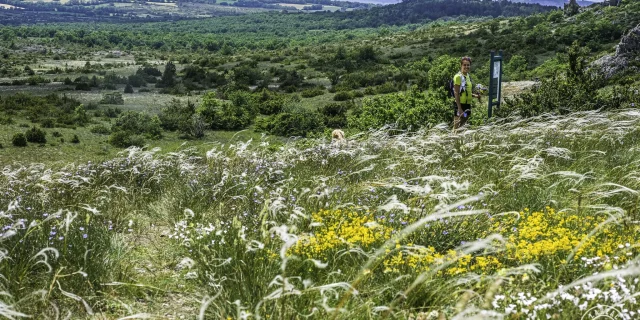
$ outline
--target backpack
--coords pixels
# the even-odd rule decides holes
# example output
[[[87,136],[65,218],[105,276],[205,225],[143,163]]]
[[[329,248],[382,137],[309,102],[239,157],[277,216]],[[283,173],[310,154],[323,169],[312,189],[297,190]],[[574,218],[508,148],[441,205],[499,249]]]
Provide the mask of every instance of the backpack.
[[[445,83],[444,87],[448,94],[448,95],[450,98],[455,97],[454,92],[454,83],[452,78],[448,80]]]

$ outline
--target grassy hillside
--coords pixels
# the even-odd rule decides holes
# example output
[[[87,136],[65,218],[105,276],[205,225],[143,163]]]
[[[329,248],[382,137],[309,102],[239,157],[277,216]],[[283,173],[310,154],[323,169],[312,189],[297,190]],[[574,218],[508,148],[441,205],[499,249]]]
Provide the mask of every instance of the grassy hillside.
[[[168,154],[131,148],[111,160],[54,166],[31,164],[6,166],[0,176],[4,258],[1,263],[4,315],[29,314],[37,318],[71,311],[74,318],[140,316],[218,318],[292,318],[311,314],[310,319],[365,319],[382,316],[406,319],[421,317],[467,317],[474,314],[506,315],[520,319],[594,317],[600,314],[630,315],[637,311],[633,298],[637,289],[632,285],[637,273],[638,160],[640,125],[637,109],[606,113],[588,112],[562,117],[546,116],[515,122],[486,125],[454,135],[444,125],[427,131],[390,137],[382,130],[351,138],[344,144],[331,144],[324,140],[293,141],[280,146],[261,141],[211,145],[209,151],[185,150]]]

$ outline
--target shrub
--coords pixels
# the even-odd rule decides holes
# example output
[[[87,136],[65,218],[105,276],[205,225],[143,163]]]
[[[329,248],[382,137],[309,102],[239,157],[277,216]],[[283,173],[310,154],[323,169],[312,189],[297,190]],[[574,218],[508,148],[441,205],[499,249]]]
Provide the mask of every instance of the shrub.
[[[153,139],[159,139],[162,135],[161,121],[157,116],[153,116],[143,113],[131,111],[126,111],[119,116],[112,128],[112,133],[120,131],[126,132],[130,135],[143,135],[148,138]]]
[[[0,117],[0,125],[7,125],[14,124],[15,122],[11,117],[7,116],[3,117]]]
[[[47,142],[46,137],[46,132],[42,130],[35,127],[30,128],[32,129],[26,131],[25,135],[26,139],[28,142],[37,143],[45,143]]]
[[[329,128],[342,128],[347,126],[347,111],[350,105],[343,103],[332,103],[319,108],[319,113],[323,115],[324,121],[325,126]]]
[[[301,96],[305,98],[309,98],[321,95],[325,93],[324,87],[319,86],[311,89],[308,89],[301,92]]]
[[[106,135],[110,134],[110,129],[105,126],[101,124],[99,125],[93,126],[89,131],[95,134],[99,134]]]
[[[104,93],[101,101],[99,102],[102,104],[113,104],[120,105],[124,104],[124,100],[121,93],[119,92],[113,92],[111,93]]]
[[[395,125],[397,129],[406,130],[417,130],[422,127],[430,127],[439,123],[451,121],[452,109],[443,90],[439,91],[432,91],[424,92],[419,90],[417,86],[413,86],[410,91],[381,96],[376,97],[364,100],[362,106],[354,111],[352,115],[348,117],[348,125],[359,130],[367,130],[371,128],[377,129],[387,125]]]
[[[91,91],[91,87],[88,83],[84,82],[79,82],[81,83],[77,83],[75,87],[75,90],[84,91]]]
[[[127,84],[124,89],[124,93],[129,93],[127,94],[134,93],[134,90],[131,84]]]
[[[307,137],[309,134],[324,131],[325,127],[322,115],[317,112],[313,112],[299,107],[288,111],[263,119],[256,124],[257,131],[266,131],[272,134],[286,137],[297,136]]]
[[[62,137],[62,134],[60,132],[56,131],[54,131],[53,133],[52,131],[52,136],[57,138],[58,137]]]
[[[53,119],[47,118],[49,119],[46,119],[42,120],[41,125],[42,128],[53,128],[55,127],[55,123]]]
[[[18,133],[14,135],[12,139],[12,144],[17,147],[26,147],[27,145],[27,140],[24,134],[20,133]]]
[[[451,57],[447,55],[443,55],[434,60],[432,65],[427,74],[428,83],[428,87],[433,90],[440,90],[445,91],[444,88],[445,83],[454,77],[454,76],[460,69],[460,61],[456,58]]]
[[[109,137],[108,142],[112,145],[117,147],[126,148],[132,146],[140,146],[140,147],[144,145],[144,138],[139,135],[133,135],[125,131],[114,131]]]
[[[203,101],[196,111],[203,119],[209,125],[212,130],[237,130],[245,128],[252,122],[256,115],[252,111],[250,106],[246,105],[235,105],[231,103],[221,101],[216,98],[214,93],[209,93],[204,96]]]
[[[341,91],[336,93],[333,99],[335,101],[346,101],[352,99],[352,94],[349,92],[343,91]]]
[[[163,108],[158,116],[160,120],[162,128],[169,131],[175,131],[177,130],[188,135],[191,132],[192,118],[195,112],[195,104],[188,102],[185,104],[181,103],[179,99],[172,99],[172,101]]]
[[[383,84],[375,87],[375,90],[376,94],[387,94],[391,93],[396,92],[398,91],[397,87],[391,82],[386,82]]]
[[[72,139],[71,142],[75,144],[80,143],[79,136],[78,138],[77,134],[74,134]]]

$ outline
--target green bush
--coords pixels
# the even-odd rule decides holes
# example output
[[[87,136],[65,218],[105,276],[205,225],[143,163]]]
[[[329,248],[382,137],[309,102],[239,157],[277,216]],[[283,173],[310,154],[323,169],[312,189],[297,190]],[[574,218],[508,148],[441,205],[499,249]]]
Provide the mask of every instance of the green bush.
[[[124,131],[116,131],[111,133],[109,137],[108,142],[112,145],[116,147],[125,148],[132,146],[139,146],[139,147],[143,146],[145,141],[143,137],[139,135],[133,135],[128,132]]]
[[[162,137],[162,133],[161,122],[158,116],[153,116],[143,113],[131,111],[126,111],[121,114],[116,121],[111,130],[111,134],[109,138],[109,143],[117,147],[141,146],[145,143],[143,137],[151,139],[158,139]]]
[[[37,143],[45,143],[47,142],[46,137],[46,132],[42,130],[35,127],[32,127],[32,128],[26,131],[25,135],[26,139],[28,142]]]
[[[349,92],[344,91],[340,91],[335,94],[333,100],[336,101],[346,101],[352,99],[352,94]]]
[[[113,104],[120,105],[124,104],[124,100],[121,93],[119,92],[114,92],[110,93],[104,93],[100,102],[100,104]]]
[[[352,115],[348,117],[348,126],[354,128],[361,130],[375,129],[380,128],[386,125],[395,125],[396,129],[407,130],[417,130],[422,127],[430,127],[439,123],[451,121],[452,109],[445,94],[442,90],[424,92],[419,90],[417,86],[413,86],[410,91],[376,97],[364,100],[362,106],[354,111]]]
[[[54,128],[55,126],[55,121],[52,119],[48,118],[41,121],[41,127],[44,128]]]
[[[71,142],[75,144],[80,143],[79,136],[78,138],[77,134],[74,134],[72,138]]]
[[[91,132],[95,134],[109,135],[111,131],[110,129],[105,126],[101,124],[91,127],[90,132]]]
[[[151,116],[145,113],[130,111],[126,111],[121,114],[116,121],[112,129],[114,131],[126,131],[135,134],[145,135],[147,138],[155,139],[162,137],[162,131],[159,118],[156,116]]]
[[[132,85],[128,83],[128,85],[127,83],[124,89],[124,93],[131,94],[129,93],[134,93],[134,90]]]
[[[347,112],[349,108],[349,104],[343,103],[331,103],[318,109],[318,112],[323,115],[324,121],[324,125],[329,128],[343,128],[347,126]]]
[[[22,133],[18,133],[14,135],[12,139],[12,144],[17,147],[26,147],[27,145],[27,140],[24,134]]]
[[[296,136],[306,137],[313,133],[322,132],[325,128],[323,116],[317,112],[310,111],[300,107],[299,107],[262,119],[256,123],[256,130],[269,132],[270,134],[287,137]]]
[[[536,116],[544,113],[565,114],[574,112],[600,109],[604,110],[629,107],[634,95],[630,90],[620,87],[615,87],[608,91],[599,91],[604,82],[600,74],[591,73],[577,78],[555,77],[543,80],[529,91],[512,98],[506,98],[501,109],[495,114],[502,116],[518,115],[524,117]]]
[[[447,55],[442,55],[433,61],[432,65],[427,74],[428,83],[428,87],[433,90],[440,90],[444,91],[444,86],[449,80],[453,78],[456,73],[460,71],[460,62],[458,58],[451,57]]]
[[[208,93],[203,97],[203,101],[196,111],[209,126],[213,130],[236,130],[243,129],[250,125],[255,117],[255,113],[250,109],[252,109],[250,105],[235,105],[231,103],[224,102],[216,98],[214,93]]]
[[[158,116],[160,120],[162,128],[169,131],[174,131],[178,130],[184,132],[184,128],[188,127],[192,116],[195,112],[195,105],[189,102],[184,104],[179,100],[174,98],[163,108]]]
[[[325,91],[324,87],[320,86],[309,89],[307,89],[301,92],[301,96],[305,98],[309,98],[321,95],[325,93]]]
[[[84,82],[79,82],[81,83],[77,83],[75,87],[75,90],[84,91],[91,91],[91,87],[88,83]]]
[[[374,88],[376,94],[387,94],[399,91],[395,85],[391,82],[385,82],[384,84],[377,86]]]

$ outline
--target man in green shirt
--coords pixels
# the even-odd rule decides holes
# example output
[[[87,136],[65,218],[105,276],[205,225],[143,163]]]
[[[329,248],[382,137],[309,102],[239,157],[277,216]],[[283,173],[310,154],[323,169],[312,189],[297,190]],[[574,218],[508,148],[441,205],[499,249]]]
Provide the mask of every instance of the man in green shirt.
[[[480,95],[472,92],[473,87],[470,75],[471,58],[467,57],[463,57],[461,60],[461,71],[454,76],[453,83],[455,102],[454,108],[455,112],[454,117],[454,130],[466,124],[471,115],[471,106],[472,98],[480,98]]]

